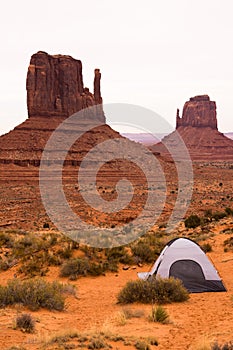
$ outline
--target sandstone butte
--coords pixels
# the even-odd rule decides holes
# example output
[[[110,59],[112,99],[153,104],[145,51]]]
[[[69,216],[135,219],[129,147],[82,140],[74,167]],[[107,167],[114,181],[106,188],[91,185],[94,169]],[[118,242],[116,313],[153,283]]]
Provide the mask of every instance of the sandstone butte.
[[[94,76],[94,92],[92,93],[83,85],[82,66],[81,61],[66,55],[50,55],[42,51],[39,51],[31,57],[30,64],[28,68],[26,85],[27,93],[27,98],[28,118],[21,124],[17,126],[10,132],[0,137],[0,164],[15,164],[21,166],[39,166],[42,153],[46,143],[53,131],[69,116],[77,112],[83,111],[83,114],[79,116],[80,120],[76,126],[77,138],[82,131],[88,129],[88,122],[92,126],[93,119],[101,126],[90,131],[86,137],[86,141],[80,140],[79,145],[73,145],[64,164],[76,165],[78,158],[81,153],[86,151],[100,140],[111,138],[119,138],[120,135],[105,124],[105,117],[103,109],[100,85],[101,74],[99,69],[95,69]],[[68,131],[73,132],[73,124]]]
[[[40,51],[31,57],[27,75],[27,96],[28,118],[21,124],[8,133],[0,137],[0,227],[14,226],[27,228],[42,227],[44,222],[49,221],[41,200],[39,188],[39,172],[41,159],[46,143],[55,129],[59,126],[59,138],[62,152],[68,149],[64,161],[56,151],[56,147],[52,148],[50,162],[57,165],[57,161],[64,166],[62,174],[66,195],[69,200],[73,210],[78,212],[83,219],[91,223],[95,220],[112,225],[122,222],[129,222],[141,209],[140,203],[145,201],[144,197],[140,195],[146,183],[143,171],[126,160],[118,160],[114,155],[118,154],[120,139],[124,144],[126,149],[144,154],[149,152],[147,148],[142,145],[124,138],[106,124],[102,101],[100,84],[101,74],[99,69],[94,70],[94,90],[92,94],[83,84],[82,67],[82,62],[69,56],[59,55],[52,56],[44,52]],[[111,146],[107,152],[95,152],[89,162],[91,166],[105,159],[108,151],[113,160],[102,166],[98,173],[97,186],[105,200],[112,200],[116,198],[115,186],[119,179],[126,178],[137,187],[135,196],[137,200],[135,206],[128,206],[124,209],[111,215],[97,210],[85,203],[79,192],[77,181],[78,168],[84,156],[97,145],[107,140],[111,140]],[[75,140],[71,147],[68,147],[67,135],[75,135]],[[75,122],[67,122],[69,116],[78,113]],[[53,180],[58,174],[51,169],[52,174],[49,179]],[[86,179],[89,180],[89,174],[87,169]]]
[[[178,148],[176,135],[179,134],[184,142],[189,152],[192,159],[196,161],[201,160],[220,160],[218,161],[227,160],[233,160],[233,141],[218,131],[217,120],[216,103],[210,100],[209,95],[201,95],[190,98],[190,100],[185,103],[183,109],[182,116],[180,116],[179,108],[177,111],[176,120],[176,131],[173,132],[165,137],[162,142],[151,147],[152,152],[159,152],[162,154],[168,155],[167,147],[171,147],[171,149]]]

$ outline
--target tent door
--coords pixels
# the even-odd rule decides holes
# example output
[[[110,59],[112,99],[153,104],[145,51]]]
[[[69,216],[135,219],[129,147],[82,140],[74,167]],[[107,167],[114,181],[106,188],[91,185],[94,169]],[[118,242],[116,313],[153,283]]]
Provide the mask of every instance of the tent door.
[[[189,281],[191,280],[200,282],[205,280],[204,274],[202,269],[200,265],[196,262],[192,260],[178,260],[172,264],[170,268],[169,275],[179,279],[183,281],[184,286],[189,285]]]

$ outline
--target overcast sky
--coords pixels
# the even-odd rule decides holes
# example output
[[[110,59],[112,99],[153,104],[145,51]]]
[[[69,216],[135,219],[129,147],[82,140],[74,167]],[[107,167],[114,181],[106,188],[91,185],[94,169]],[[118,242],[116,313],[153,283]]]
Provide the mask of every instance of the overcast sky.
[[[1,42],[0,87],[0,134],[6,132],[27,118],[26,97],[26,74],[31,54],[41,50],[54,54],[67,54],[82,60],[84,84],[92,90],[93,82],[94,68],[100,68],[102,73],[102,95],[105,103],[115,102],[136,104],[154,110],[175,127],[176,107],[182,108],[185,101],[198,94],[209,94],[210,98],[217,102],[218,121],[220,132],[233,131],[233,22],[232,18],[233,10],[232,0],[139,0],[81,0],[69,0],[63,1],[46,0],[34,1],[22,0],[20,1],[6,1],[1,4],[0,21]]]

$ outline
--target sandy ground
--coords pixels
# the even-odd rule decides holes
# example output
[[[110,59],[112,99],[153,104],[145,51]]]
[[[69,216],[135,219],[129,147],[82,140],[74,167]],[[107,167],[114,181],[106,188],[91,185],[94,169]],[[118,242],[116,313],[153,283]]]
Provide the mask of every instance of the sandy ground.
[[[94,278],[90,277],[81,278],[72,283],[77,287],[77,297],[69,296],[66,301],[66,310],[62,312],[50,312],[43,310],[32,313],[36,320],[36,330],[34,334],[27,334],[13,328],[14,318],[19,314],[28,310],[19,305],[0,310],[0,349],[6,349],[13,345],[23,346],[27,349],[39,349],[43,341],[55,334],[72,330],[76,330],[80,332],[88,332],[103,331],[125,336],[133,336],[140,337],[153,336],[158,339],[159,344],[156,348],[160,350],[171,349],[177,350],[196,349],[198,344],[206,339],[212,341],[217,340],[221,343],[232,340],[233,314],[233,284],[232,280],[233,262],[233,252],[224,252],[223,242],[229,235],[217,233],[226,227],[233,227],[233,223],[215,228],[217,235],[209,239],[214,251],[208,254],[214,263],[228,291],[220,293],[209,293],[191,294],[188,302],[166,305],[165,307],[170,317],[170,324],[150,323],[147,318],[151,309],[151,305],[136,304],[130,305],[131,310],[142,310],[145,314],[139,318],[132,318],[127,320],[125,325],[122,325],[119,316],[124,306],[117,304],[117,295],[126,282],[137,278],[137,272],[147,270],[150,266],[139,267],[125,271],[120,266],[119,273],[109,273],[104,276]],[[0,283],[5,284],[8,279],[12,278],[15,270],[0,273]],[[57,268],[52,268],[47,278],[51,280],[57,279],[67,283],[67,279],[59,279]]]

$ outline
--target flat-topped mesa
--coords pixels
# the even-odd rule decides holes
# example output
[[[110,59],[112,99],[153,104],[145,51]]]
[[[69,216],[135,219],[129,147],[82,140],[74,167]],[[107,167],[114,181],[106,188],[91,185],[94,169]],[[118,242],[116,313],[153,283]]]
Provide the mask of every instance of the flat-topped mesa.
[[[185,103],[183,108],[182,117],[179,116],[179,110],[177,110],[176,123],[176,129],[182,126],[201,127],[209,127],[217,130],[216,104],[214,101],[210,101],[209,95],[201,95],[190,98],[190,100]]]
[[[75,113],[88,107],[96,106],[92,112],[93,116],[105,124],[105,118],[102,105],[102,100],[100,86],[101,73],[98,68],[95,70],[94,85],[94,94],[91,93],[88,88],[84,88],[82,72],[82,64],[80,60],[77,60],[67,55],[50,55],[43,51],[39,51],[31,57],[30,64],[28,69],[26,86],[27,90],[27,104],[29,117],[36,117],[40,116],[49,117],[62,117],[66,118]]]

